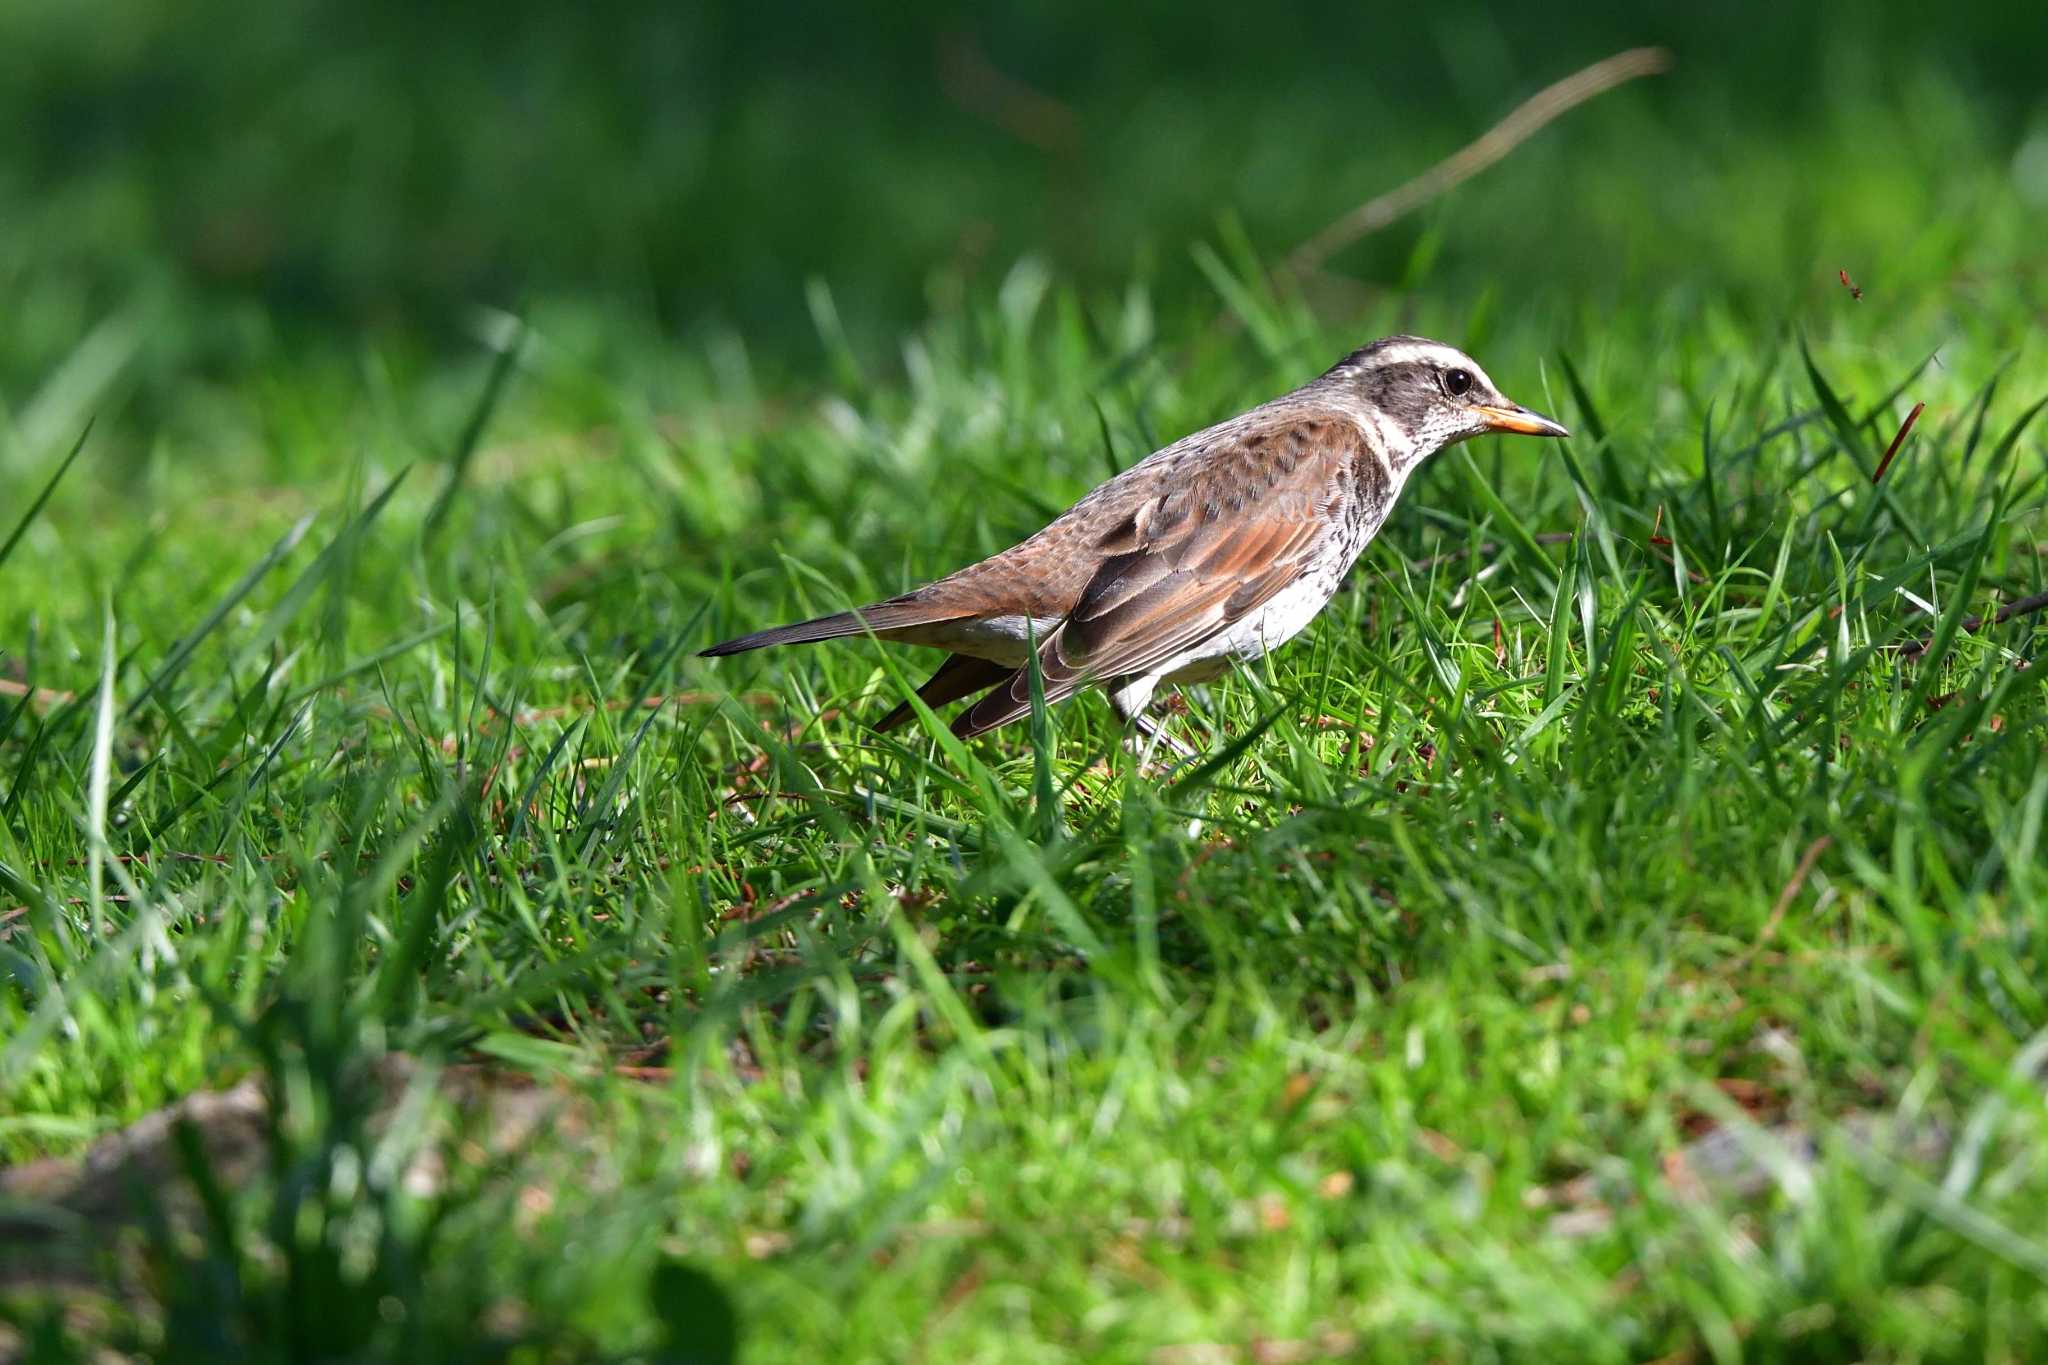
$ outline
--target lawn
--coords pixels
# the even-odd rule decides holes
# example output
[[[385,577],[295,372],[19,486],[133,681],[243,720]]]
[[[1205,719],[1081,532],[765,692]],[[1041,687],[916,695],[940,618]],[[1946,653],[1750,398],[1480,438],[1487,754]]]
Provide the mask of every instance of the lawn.
[[[1301,166],[1347,147],[1336,73],[1268,110],[1252,81],[1203,100],[1162,85],[1136,123],[1107,125],[1097,76],[1066,88],[1093,174],[1042,182],[867,110],[836,132],[913,197],[900,241],[870,217],[778,279],[741,223],[677,229],[746,275],[654,306],[621,274],[577,281],[571,227],[550,219],[506,248],[547,263],[517,292],[480,247],[444,296],[368,251],[363,203],[311,225],[285,292],[208,272],[131,209],[216,185],[162,146],[0,177],[26,224],[0,255],[0,899],[0,1357],[725,1361],[777,1361],[2036,1360],[2048,1355],[2048,708],[2042,693],[2048,569],[2047,275],[2048,105],[2004,83],[1994,10],[1952,51],[1895,29],[1844,35],[1792,94],[1673,36],[1675,70],[1570,113],[1504,162],[1301,281],[1275,269],[1307,232],[1452,151],[1543,83],[1624,44],[1562,48],[1528,71],[1481,43],[1444,98],[1319,181]],[[720,637],[885,596],[1004,546],[1155,446],[1270,397],[1387,331],[1420,331],[1471,349],[1510,393],[1574,427],[1568,443],[1480,441],[1438,456],[1312,631],[1256,667],[1189,694],[1171,725],[1203,754],[1172,773],[1140,769],[1098,696],[962,746],[938,724],[869,732],[931,660],[860,641],[699,660]],[[973,204],[1113,201],[1130,248],[1033,224],[957,251],[930,177],[954,174]],[[699,169],[714,179],[793,114],[767,97]],[[1118,176],[1189,157],[1194,189]],[[778,202],[766,241],[811,220]]]

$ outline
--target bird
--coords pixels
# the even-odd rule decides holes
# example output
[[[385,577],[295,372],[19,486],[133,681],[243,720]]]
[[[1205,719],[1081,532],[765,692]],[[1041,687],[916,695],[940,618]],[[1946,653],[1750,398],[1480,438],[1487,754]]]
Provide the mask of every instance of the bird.
[[[1033,536],[922,587],[863,607],[742,635],[700,651],[714,659],[770,646],[861,636],[946,650],[949,656],[915,693],[931,709],[981,694],[950,722],[954,735],[969,739],[1030,714],[1030,655],[1035,652],[1046,706],[1093,686],[1103,689],[1120,718],[1156,743],[1164,733],[1145,713],[1160,685],[1207,682],[1295,638],[1320,613],[1388,517],[1410,477],[1430,456],[1457,442],[1491,433],[1566,438],[1565,426],[1508,399],[1474,359],[1451,345],[1399,334],[1363,345],[1294,391],[1167,445],[1095,488]],[[906,700],[874,724],[876,732],[892,731],[915,714]]]

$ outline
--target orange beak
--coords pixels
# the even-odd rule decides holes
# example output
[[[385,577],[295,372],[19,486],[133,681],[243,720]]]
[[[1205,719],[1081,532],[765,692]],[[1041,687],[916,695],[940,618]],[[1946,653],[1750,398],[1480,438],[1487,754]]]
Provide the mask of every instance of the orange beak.
[[[1517,405],[1502,406],[1480,405],[1476,409],[1486,421],[1488,430],[1495,432],[1562,438],[1570,435],[1567,428],[1552,419]]]

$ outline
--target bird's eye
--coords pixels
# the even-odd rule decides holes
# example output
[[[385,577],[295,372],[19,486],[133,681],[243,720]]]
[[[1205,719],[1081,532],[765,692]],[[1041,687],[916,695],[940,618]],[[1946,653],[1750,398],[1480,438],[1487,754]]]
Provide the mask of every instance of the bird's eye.
[[[1470,372],[1462,369],[1451,369],[1443,375],[1443,382],[1446,390],[1452,397],[1462,397],[1469,393],[1474,385],[1474,378]]]

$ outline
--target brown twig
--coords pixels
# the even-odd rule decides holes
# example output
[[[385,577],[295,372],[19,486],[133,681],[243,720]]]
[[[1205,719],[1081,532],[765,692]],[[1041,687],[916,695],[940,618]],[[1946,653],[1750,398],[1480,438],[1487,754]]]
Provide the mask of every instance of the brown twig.
[[[1981,615],[1974,615],[1964,619],[1960,628],[1963,632],[1975,633],[1986,625],[2002,625],[2014,618],[2048,609],[2048,591],[2013,600],[1988,617]],[[1901,655],[1908,658],[1916,658],[1928,652],[1934,645],[1931,637],[1900,646]]]
[[[1911,410],[1887,448],[1872,477],[1873,487],[1881,479],[1926,406],[1924,402],[1917,402]]]
[[[1668,538],[1656,537],[1652,541],[1652,556],[1667,566],[1677,568],[1677,562],[1673,556],[1661,552],[1656,546],[1669,547],[1672,543]],[[1707,581],[1706,575],[1687,566],[1684,571],[1689,581],[1695,584],[1704,585]]]
[[[938,73],[941,86],[953,102],[1029,144],[1047,152],[1067,151],[1079,142],[1080,120],[1070,107],[997,67],[974,37],[960,32],[944,36],[938,44]]]
[[[1754,943],[1742,959],[1746,961],[1754,957],[1772,937],[1812,872],[1822,854],[1833,842],[1832,835],[1823,835],[1812,841],[1800,858],[1791,877],[1782,889]]]
[[[32,688],[24,683],[9,679],[0,679],[0,695],[18,698],[27,697],[36,705],[45,707],[74,701],[74,694],[70,692],[43,688]]]
[[[205,863],[224,866],[233,866],[233,860],[224,855],[197,853],[181,851],[166,851],[155,854],[145,852],[117,855],[114,860],[125,865],[148,864],[155,858],[174,862]],[[76,858],[65,859],[65,866],[76,867],[85,865],[85,860]],[[270,855],[261,855],[256,861],[270,861]]]
[[[1414,178],[1352,210],[1300,245],[1286,258],[1281,274],[1296,281],[1315,272],[1327,259],[1363,237],[1381,229],[1497,163],[1544,126],[1576,106],[1629,81],[1668,70],[1671,55],[1660,47],[1628,50],[1595,63],[1543,89],[1517,107],[1483,135]]]

